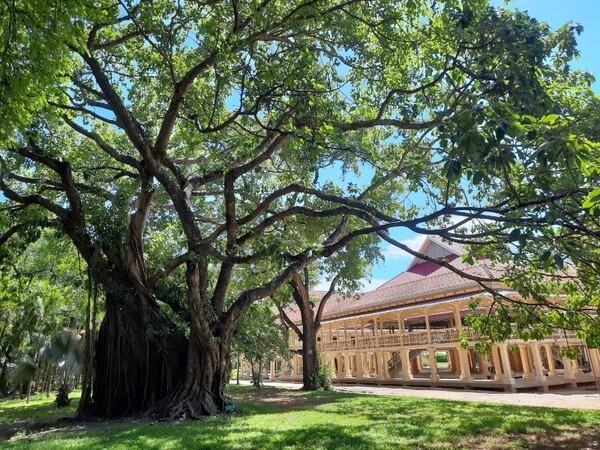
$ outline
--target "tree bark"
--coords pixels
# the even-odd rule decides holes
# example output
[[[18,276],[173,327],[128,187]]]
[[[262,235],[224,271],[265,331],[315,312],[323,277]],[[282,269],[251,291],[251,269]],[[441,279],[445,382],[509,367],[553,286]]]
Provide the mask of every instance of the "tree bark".
[[[8,358],[5,358],[0,373],[0,396],[5,397],[8,395],[8,365],[9,361]]]
[[[224,389],[227,379],[226,369],[227,371],[228,343],[218,342],[217,338],[207,341],[200,339],[197,333],[192,330],[188,351],[188,361],[183,385],[171,398],[166,408],[164,408],[161,415],[174,419],[197,419],[207,415],[214,415],[225,411],[225,407],[230,404],[225,394]]]
[[[203,416],[216,414],[225,411],[225,407],[229,404],[224,392],[224,388],[228,378],[227,374],[230,343],[233,333],[233,325],[226,327],[222,327],[218,319],[209,320],[207,313],[206,284],[206,265],[202,258],[200,262],[187,261],[186,280],[188,291],[188,305],[191,319],[190,326],[190,336],[187,353],[187,363],[183,385],[171,397],[162,414],[171,418],[197,419]]]
[[[303,327],[303,347],[302,351],[303,363],[303,390],[311,391],[318,390],[323,388],[319,379],[320,365],[319,356],[317,352],[317,342],[316,335],[318,330],[316,330],[312,321],[307,321],[308,327]]]
[[[153,298],[122,282],[111,286],[106,286],[106,300],[105,315],[99,331],[95,354],[95,374],[93,384],[93,399],[87,410],[80,411],[81,415],[89,417],[118,417],[133,413],[144,412],[157,403],[169,397],[181,384],[185,370],[185,355],[187,347],[187,341],[184,336],[164,313]],[[120,274],[122,280],[127,278],[124,274]]]
[[[302,281],[299,275],[295,274],[292,278],[291,283],[293,290],[293,296],[301,314],[302,324],[302,332],[295,327],[296,332],[303,343],[302,353],[303,367],[303,390],[311,391],[323,389],[319,376],[320,366],[319,356],[317,352],[317,332],[320,327],[315,318],[315,313],[309,297],[309,292],[306,286]]]

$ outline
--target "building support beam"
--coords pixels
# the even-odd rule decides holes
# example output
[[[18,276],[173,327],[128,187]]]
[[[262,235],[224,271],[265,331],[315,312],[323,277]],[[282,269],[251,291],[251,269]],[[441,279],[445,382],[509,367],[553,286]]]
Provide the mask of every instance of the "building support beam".
[[[473,380],[471,374],[468,356],[468,350],[463,348],[458,348],[457,351],[458,351],[460,367],[460,379],[465,382],[470,382]]]
[[[521,362],[523,369],[523,378],[527,380],[531,379],[533,376],[533,374],[531,370],[529,362],[527,346],[525,345],[519,345],[519,351]]]
[[[498,344],[503,370],[503,383],[506,385],[505,390],[512,392],[516,392],[514,376],[513,375],[510,363],[510,358],[507,344]]]
[[[557,375],[553,352],[552,349],[552,344],[545,344],[544,347],[546,353],[546,357],[548,364],[548,376],[555,376]]]
[[[412,374],[410,361],[409,356],[410,350],[406,348],[402,348],[399,352],[400,353],[401,367],[401,376],[404,381],[413,379]]]
[[[486,376],[486,377],[490,375],[490,372],[488,366],[488,360],[486,355],[478,354],[477,355],[479,368],[482,375]]]
[[[429,358],[430,374],[430,380],[433,384],[437,384],[439,380],[439,376],[436,357],[435,354],[435,348],[431,346],[427,348]]]
[[[499,350],[498,346],[494,346],[492,349],[492,361],[495,373],[494,376],[494,381],[498,381],[502,379],[502,371],[501,360],[499,356]]]

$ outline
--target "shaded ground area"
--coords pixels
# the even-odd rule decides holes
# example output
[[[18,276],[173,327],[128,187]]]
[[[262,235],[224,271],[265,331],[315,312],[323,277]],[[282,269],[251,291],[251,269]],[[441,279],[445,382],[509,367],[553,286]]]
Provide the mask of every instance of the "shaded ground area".
[[[8,448],[42,448],[46,450],[70,448],[162,449],[177,448],[222,449],[443,449],[452,448],[479,449],[600,449],[600,412],[592,411],[522,407],[442,400],[365,395],[341,392],[306,393],[296,390],[282,389],[271,386],[258,390],[248,386],[232,386],[230,390],[235,402],[244,410],[242,415],[213,417],[194,422],[148,423],[133,420],[87,423],[60,422],[57,416],[53,416],[54,423],[46,422],[46,427],[23,428],[0,446]],[[40,422],[39,413],[58,414],[50,404],[31,405],[35,418],[23,419],[28,408],[8,408],[9,402],[0,402],[0,429]],[[21,412],[15,417],[11,414],[17,409]],[[10,423],[10,418],[17,418],[18,423]]]

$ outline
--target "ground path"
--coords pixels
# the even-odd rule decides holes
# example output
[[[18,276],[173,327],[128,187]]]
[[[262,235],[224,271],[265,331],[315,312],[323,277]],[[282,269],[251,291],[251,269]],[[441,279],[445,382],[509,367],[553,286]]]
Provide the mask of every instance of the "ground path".
[[[465,401],[469,401],[529,406],[576,409],[600,410],[600,396],[595,386],[581,388],[576,390],[570,389],[561,389],[553,390],[549,393],[509,393],[490,391],[454,389],[440,389],[391,386],[353,385],[334,385],[334,390],[341,392],[374,395],[382,395],[404,397],[411,397]],[[300,389],[301,383],[285,382],[272,382],[266,381],[264,385],[286,389]]]

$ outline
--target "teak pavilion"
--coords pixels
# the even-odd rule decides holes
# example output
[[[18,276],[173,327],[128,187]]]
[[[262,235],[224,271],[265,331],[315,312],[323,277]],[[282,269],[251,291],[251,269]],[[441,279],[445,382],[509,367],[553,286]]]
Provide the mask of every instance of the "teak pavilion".
[[[476,354],[475,347],[478,337],[476,333],[465,325],[464,316],[474,313],[468,308],[475,298],[481,301],[476,313],[485,313],[493,297],[476,282],[461,276],[441,265],[414,257],[407,270],[373,291],[346,298],[331,298],[325,308],[318,337],[321,360],[332,368],[334,382],[502,389],[513,392],[519,389],[535,388],[546,391],[552,386],[594,382],[600,374],[600,354],[598,350],[589,348],[571,333],[561,331],[542,341],[513,340],[495,345],[489,355]],[[474,266],[462,262],[463,249],[429,237],[418,252],[438,261],[442,260],[466,273],[481,276],[492,276],[494,269],[488,267],[489,261],[479,260]],[[302,378],[302,352],[296,352],[290,361],[271,362],[269,379],[298,380]],[[560,356],[560,346],[573,345],[578,349],[578,358],[573,360]],[[298,351],[303,346],[294,333],[290,331],[290,349]],[[501,285],[493,285],[494,289],[506,296],[517,297],[517,293]],[[300,314],[293,310],[287,315],[301,327]],[[468,338],[469,348],[461,347],[461,335]]]

